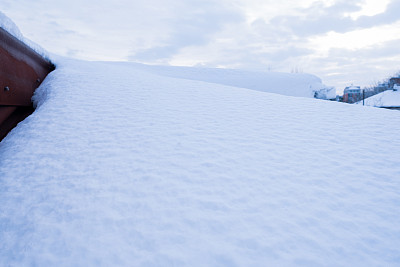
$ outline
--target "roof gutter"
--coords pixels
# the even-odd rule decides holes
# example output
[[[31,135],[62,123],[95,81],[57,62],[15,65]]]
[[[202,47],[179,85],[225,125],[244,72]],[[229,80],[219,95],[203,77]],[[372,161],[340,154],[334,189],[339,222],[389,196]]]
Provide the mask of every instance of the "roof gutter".
[[[51,62],[45,59],[31,48],[19,40],[2,28],[0,28],[0,141],[4,138],[10,130],[16,126],[21,121],[33,112],[33,107],[31,99],[35,90],[42,82],[45,78],[55,67]]]

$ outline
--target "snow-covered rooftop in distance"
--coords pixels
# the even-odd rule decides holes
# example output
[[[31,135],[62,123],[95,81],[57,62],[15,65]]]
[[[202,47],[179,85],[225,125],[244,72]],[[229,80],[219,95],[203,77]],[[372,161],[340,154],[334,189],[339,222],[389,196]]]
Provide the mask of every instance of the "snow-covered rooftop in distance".
[[[361,91],[361,87],[359,86],[355,86],[351,85],[353,86],[349,86],[344,89],[344,93],[345,93],[351,90],[357,91]]]
[[[253,90],[261,84],[245,84],[255,80],[246,78],[249,73],[237,70],[231,77],[229,71],[182,68],[162,68],[123,63],[89,62],[55,58],[56,69],[45,79],[34,95],[36,111],[16,127],[0,144],[0,266],[273,266],[397,266],[400,262],[400,215],[399,211],[400,193],[400,119],[399,112],[298,97],[287,96]],[[271,79],[290,86],[293,92],[302,91],[299,84],[290,82],[300,76],[271,74]],[[304,75],[304,84],[312,84],[316,78]]]
[[[400,109],[400,91],[388,90],[370,97],[366,99],[365,99],[364,103],[366,106],[381,107],[391,108],[392,107],[399,107]],[[361,104],[362,106],[363,101],[361,101],[356,104]]]
[[[349,89],[360,89],[360,86],[355,86],[354,87],[353,85],[345,88]]]

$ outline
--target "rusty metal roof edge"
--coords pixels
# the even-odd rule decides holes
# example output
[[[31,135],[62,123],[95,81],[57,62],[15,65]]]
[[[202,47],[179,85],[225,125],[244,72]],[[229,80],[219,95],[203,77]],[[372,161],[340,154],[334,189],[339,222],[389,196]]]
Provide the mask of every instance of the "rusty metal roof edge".
[[[33,108],[31,98],[34,91],[41,83],[49,73],[55,69],[55,65],[48,59],[41,55],[31,47],[11,34],[6,30],[0,27],[0,51],[3,51],[0,55],[0,85],[5,88],[0,88],[0,142],[7,134],[7,133],[21,121],[33,112]]]
[[[0,44],[3,47],[14,57],[20,60],[24,61],[30,65],[35,65],[40,64],[43,68],[48,69],[49,72],[55,69],[55,65],[49,60],[45,58],[37,52],[32,48],[27,45],[4,29],[0,27],[0,38],[2,41]],[[20,57],[22,51],[26,56]]]

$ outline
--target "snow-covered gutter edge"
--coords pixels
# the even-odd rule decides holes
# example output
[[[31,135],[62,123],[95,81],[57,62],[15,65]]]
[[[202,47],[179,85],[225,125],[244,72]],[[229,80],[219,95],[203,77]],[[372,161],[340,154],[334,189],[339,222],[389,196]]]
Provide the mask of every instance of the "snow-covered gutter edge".
[[[25,43],[2,27],[0,27],[0,59],[2,71],[0,73],[0,140],[5,137],[10,130],[33,112],[32,97],[36,88],[38,88],[47,75],[55,68],[54,64],[49,60],[40,54],[30,46]]]

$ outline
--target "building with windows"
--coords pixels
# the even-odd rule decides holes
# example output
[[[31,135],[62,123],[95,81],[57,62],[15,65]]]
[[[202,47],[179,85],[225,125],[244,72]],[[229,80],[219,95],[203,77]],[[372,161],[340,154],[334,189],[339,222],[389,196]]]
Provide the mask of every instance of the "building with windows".
[[[361,86],[350,86],[345,88],[343,96],[343,102],[350,103],[354,103],[361,100],[362,98],[362,91],[360,87]]]

